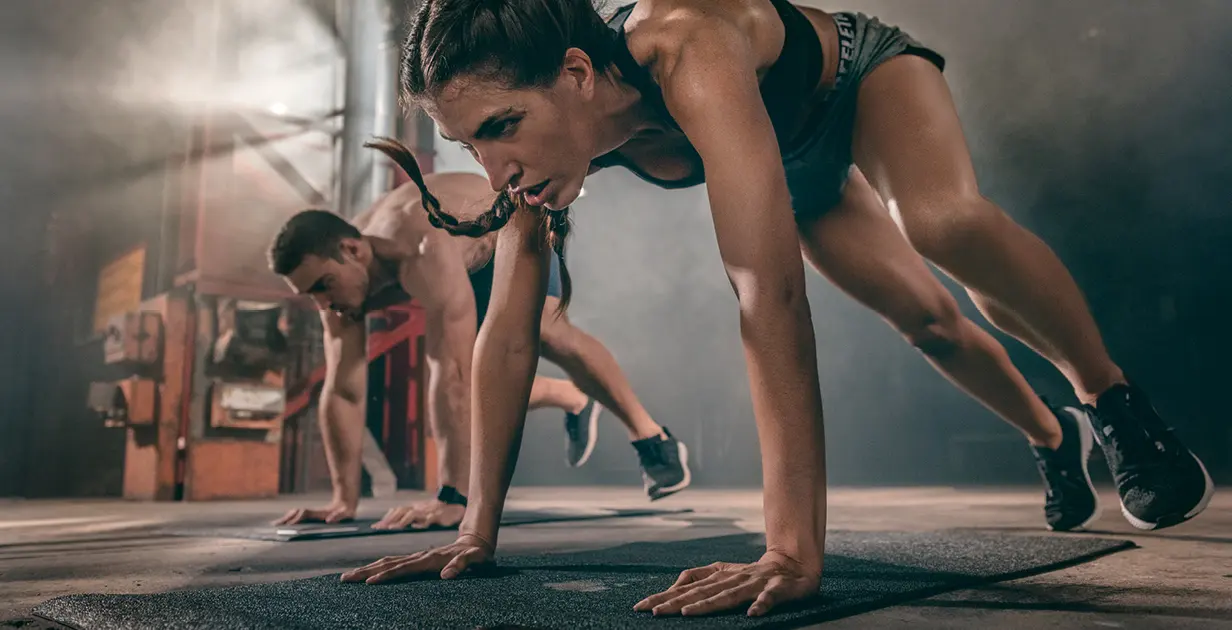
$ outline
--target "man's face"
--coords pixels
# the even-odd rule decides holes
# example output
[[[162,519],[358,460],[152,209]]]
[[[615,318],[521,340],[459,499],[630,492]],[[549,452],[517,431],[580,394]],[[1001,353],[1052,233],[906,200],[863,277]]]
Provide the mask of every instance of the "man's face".
[[[366,266],[360,262],[350,247],[345,242],[340,248],[340,260],[332,257],[322,257],[310,254],[305,256],[300,265],[284,278],[297,294],[310,296],[320,310],[331,310],[349,318],[359,320],[364,316],[363,307],[369,287],[369,276]]]

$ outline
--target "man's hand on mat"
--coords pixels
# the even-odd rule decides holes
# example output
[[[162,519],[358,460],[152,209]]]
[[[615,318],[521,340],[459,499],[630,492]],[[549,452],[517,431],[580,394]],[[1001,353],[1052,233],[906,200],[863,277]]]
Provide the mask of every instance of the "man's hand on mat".
[[[436,527],[447,528],[457,527],[465,514],[465,506],[449,504],[433,499],[428,501],[419,502],[390,509],[380,521],[373,525],[373,529],[407,529],[418,530]]]
[[[335,502],[323,508],[315,509],[308,508],[292,509],[281,518],[271,523],[276,526],[290,525],[302,523],[325,523],[332,524],[350,521],[354,519],[356,514],[356,506],[348,505],[339,502]]]
[[[655,615],[700,615],[726,611],[752,601],[747,613],[750,617],[763,615],[776,605],[817,594],[820,583],[819,572],[809,571],[797,561],[775,552],[767,552],[757,563],[745,564],[717,562],[708,566],[685,570],[669,590],[648,597],[635,605],[634,610],[640,612],[650,611]]]
[[[364,567],[342,574],[341,579],[345,582],[365,582],[369,584],[376,584],[404,578],[420,576],[436,573],[443,579],[452,579],[468,568],[491,562],[495,552],[487,543],[476,537],[468,535],[462,535],[452,544],[442,547],[419,552],[411,555],[386,557]]]

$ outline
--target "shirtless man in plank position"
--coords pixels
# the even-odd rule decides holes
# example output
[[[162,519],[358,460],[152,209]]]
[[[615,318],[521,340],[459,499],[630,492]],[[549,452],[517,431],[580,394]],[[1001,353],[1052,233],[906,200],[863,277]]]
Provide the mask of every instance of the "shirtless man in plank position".
[[[359,498],[367,369],[365,314],[415,297],[426,312],[427,414],[438,452],[440,486],[437,498],[391,509],[374,527],[387,529],[457,527],[465,511],[470,465],[471,362],[478,329],[486,314],[492,286],[495,233],[476,238],[454,236],[431,226],[418,184],[410,181],[385,195],[352,223],[326,210],[305,210],[284,223],[269,250],[270,265],[297,293],[311,296],[322,313],[327,371],[320,401],[320,421],[333,488],[333,501],[323,508],[290,510],[276,525],[315,522],[336,523],[354,519]],[[609,350],[556,311],[561,291],[560,266],[553,264],[540,330],[541,356],[563,368],[571,380],[535,376],[529,407],[556,407],[565,411],[567,463],[580,467],[589,457],[596,441],[596,420],[606,406],[624,425],[639,458],[647,494],[653,501],[684,489],[691,482],[686,447],[647,414]],[[438,173],[421,176],[442,207],[478,213],[489,207],[495,196],[482,176],[466,173]]]

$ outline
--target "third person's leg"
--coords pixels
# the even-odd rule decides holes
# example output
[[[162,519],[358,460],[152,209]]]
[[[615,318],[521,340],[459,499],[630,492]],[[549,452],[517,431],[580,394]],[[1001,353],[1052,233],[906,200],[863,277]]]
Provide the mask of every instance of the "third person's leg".
[[[592,400],[572,382],[568,380],[541,376],[536,375],[533,382],[528,407],[530,411],[550,407],[562,409],[568,413],[577,414],[582,412]]]
[[[624,373],[609,350],[597,339],[573,325],[565,313],[557,313],[560,292],[558,261],[553,257],[548,297],[544,307],[540,335],[542,356],[561,367],[575,384],[593,400],[596,407],[566,416],[568,456],[571,463],[575,460],[585,461],[593,450],[597,419],[602,406],[608,408],[621,420],[638,455],[643,474],[644,487],[653,501],[685,489],[691,482],[687,446],[653,420],[641,403]]]

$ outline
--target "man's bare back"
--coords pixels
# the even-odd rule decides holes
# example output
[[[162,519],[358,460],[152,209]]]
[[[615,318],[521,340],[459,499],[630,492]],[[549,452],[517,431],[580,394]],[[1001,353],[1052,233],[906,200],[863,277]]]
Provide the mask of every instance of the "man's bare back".
[[[478,238],[455,236],[431,226],[427,213],[421,203],[422,195],[413,182],[407,182],[383,196],[369,209],[351,221],[361,233],[374,239],[375,254],[384,259],[406,262],[422,257],[437,255],[455,257],[462,261],[467,271],[472,272],[483,266],[490,260],[495,244],[495,234],[488,234]],[[462,218],[481,213],[489,208],[497,194],[489,189],[487,180],[479,175],[468,173],[432,173],[424,176],[425,182],[443,206]],[[413,287],[404,287],[409,293],[417,294]]]

